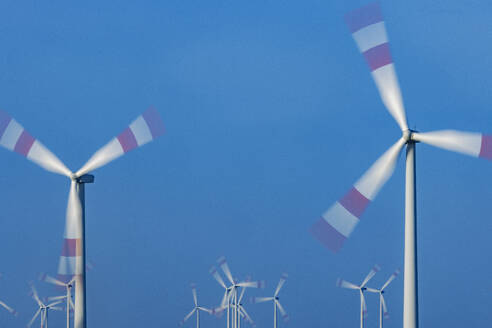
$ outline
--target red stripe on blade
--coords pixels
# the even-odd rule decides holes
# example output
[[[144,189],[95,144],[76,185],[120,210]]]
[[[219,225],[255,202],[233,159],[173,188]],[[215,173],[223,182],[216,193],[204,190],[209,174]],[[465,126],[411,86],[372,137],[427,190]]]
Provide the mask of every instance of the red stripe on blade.
[[[23,131],[18,139],[14,148],[14,151],[24,156],[27,156],[35,140],[26,130],[23,130]]]
[[[339,200],[339,203],[352,214],[359,219],[362,214],[370,202],[364,195],[362,195],[354,186],[343,198]]]
[[[338,252],[341,248],[346,238],[334,228],[322,218],[311,227],[310,231],[316,239],[318,239],[323,245],[329,249],[334,252]]]
[[[373,71],[388,64],[392,63],[392,60],[389,47],[389,43],[383,43],[364,52],[363,54],[369,66],[371,71]]]
[[[161,118],[159,113],[154,107],[150,107],[149,109],[145,111],[142,115],[152,135],[153,140],[154,139],[164,134],[165,133],[165,129],[164,124]]]
[[[345,16],[345,20],[348,26],[351,33],[353,33],[365,27],[381,21],[383,21],[380,5],[377,3],[373,3],[347,13]]]
[[[492,136],[490,135],[482,135],[481,146],[479,157],[488,159],[492,159]]]
[[[62,256],[69,257],[80,256],[80,239],[69,239],[65,238],[64,241],[62,251]]]
[[[138,145],[135,137],[133,133],[129,127],[128,126],[117,138],[121,145],[125,153],[137,147]]]
[[[7,113],[1,110],[0,111],[0,138],[2,137],[9,124],[12,119]]]

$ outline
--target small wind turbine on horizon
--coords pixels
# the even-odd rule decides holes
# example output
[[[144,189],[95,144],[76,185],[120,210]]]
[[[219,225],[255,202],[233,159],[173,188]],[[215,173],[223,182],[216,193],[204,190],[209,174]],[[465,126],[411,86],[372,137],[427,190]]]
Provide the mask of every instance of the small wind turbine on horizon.
[[[337,286],[343,288],[355,290],[358,290],[360,295],[360,328],[363,328],[364,323],[364,319],[367,313],[367,307],[364,296],[364,293],[367,289],[366,285],[374,276],[380,269],[378,265],[375,265],[368,274],[365,278],[360,285],[357,285],[342,279],[337,279]]]
[[[380,323],[379,328],[383,328],[383,317],[388,318],[389,317],[387,308],[385,300],[383,295],[385,292],[385,290],[389,284],[393,281],[400,272],[398,268],[388,279],[383,285],[380,289],[378,289],[367,287],[367,291],[369,292],[378,293],[380,302],[379,307],[379,319]]]
[[[273,301],[274,308],[274,312],[273,327],[277,328],[277,307],[280,312],[285,323],[286,322],[288,321],[289,317],[283,307],[279,301],[279,299],[278,295],[285,282],[288,277],[287,273],[283,273],[275,290],[273,297],[252,297],[251,299],[251,303],[260,303],[269,301]]]
[[[196,313],[196,328],[200,328],[200,311],[206,312],[210,314],[212,314],[212,310],[198,305],[198,302],[196,288],[196,284],[192,283],[191,286],[194,303],[194,307],[191,312],[186,315],[182,321],[180,321],[179,326],[183,326],[186,321],[195,313]]]
[[[492,156],[492,135],[451,130],[445,130],[423,133],[409,129],[396,73],[389,47],[388,39],[380,5],[376,3],[372,3],[346,14],[345,20],[360,51],[365,58],[384,104],[401,129],[402,136],[373,164],[345,195],[323,214],[321,218],[311,227],[311,232],[321,243],[334,252],[339,251],[345,241],[352,233],[366,208],[375,198],[377,194],[393,173],[400,153],[406,146],[405,209],[404,268],[404,295],[403,328],[418,328],[418,303],[416,193],[416,170],[415,166],[416,144],[420,142],[448,150],[491,160]]]
[[[62,280],[69,281],[75,276],[76,280],[74,323],[74,328],[86,328],[86,282],[85,277],[86,269],[85,246],[85,183],[94,183],[94,176],[89,173],[105,165],[130,151],[156,139],[164,133],[164,126],[159,114],[155,108],[150,107],[117,136],[95,153],[79,170],[74,173],[65,166],[62,161],[29,133],[14,119],[4,111],[0,110],[0,145],[25,157],[48,171],[68,177],[71,182],[67,208],[63,247],[58,270],[58,275]]]
[[[41,322],[41,328],[48,328],[48,313],[50,309],[60,311],[63,309],[55,306],[62,302],[62,300],[56,301],[47,305],[43,303],[40,299],[36,290],[33,283],[31,281],[30,285],[31,289],[30,295],[36,302],[38,306],[38,310],[27,325],[27,328],[31,327],[37,317],[41,314],[40,320]]]
[[[40,273],[39,280],[55,285],[60,287],[64,287],[66,290],[66,296],[60,296],[52,297],[48,298],[49,301],[65,299],[66,301],[66,324],[67,328],[70,328],[70,309],[74,309],[74,304],[73,304],[71,295],[71,291],[75,282],[75,277],[67,283],[65,283],[48,275],[45,273]]]

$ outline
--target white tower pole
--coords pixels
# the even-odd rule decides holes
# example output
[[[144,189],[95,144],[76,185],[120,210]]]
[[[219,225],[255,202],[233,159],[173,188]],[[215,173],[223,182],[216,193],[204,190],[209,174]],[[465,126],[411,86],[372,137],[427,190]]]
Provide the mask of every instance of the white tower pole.
[[[227,305],[227,328],[229,328],[230,322],[230,300],[228,296],[228,294],[229,292],[226,293],[227,297],[226,295]]]
[[[405,239],[404,262],[404,299],[403,328],[418,328],[418,295],[417,291],[418,287],[417,280],[417,250],[416,211],[416,188],[415,165],[415,159],[416,153],[415,146],[415,142],[410,139],[407,143],[406,162],[406,177],[405,200]]]
[[[382,293],[380,290],[380,304],[379,308],[380,308],[379,310],[380,314],[379,318],[380,324],[380,328],[383,328],[383,315],[382,300],[381,298],[383,297],[381,293]]]
[[[196,309],[197,317],[197,328],[200,328],[199,319],[200,313],[200,309],[198,308]]]
[[[67,288],[67,303],[66,320],[66,324],[67,328],[70,328],[70,309],[71,291],[71,284],[74,282],[68,284],[66,288]]]
[[[94,176],[87,174],[77,178],[77,186],[81,207],[81,216],[79,219],[80,243],[80,252],[79,262],[76,265],[78,271],[75,280],[75,301],[74,324],[74,328],[86,328],[86,277],[85,275],[86,271],[85,238],[85,183],[94,183]]]
[[[274,304],[274,328],[277,328],[277,316],[276,301],[275,297],[273,302]]]
[[[362,292],[363,293],[361,289],[359,289],[360,293],[360,298],[361,302],[360,303],[360,328],[363,328],[363,296]]]

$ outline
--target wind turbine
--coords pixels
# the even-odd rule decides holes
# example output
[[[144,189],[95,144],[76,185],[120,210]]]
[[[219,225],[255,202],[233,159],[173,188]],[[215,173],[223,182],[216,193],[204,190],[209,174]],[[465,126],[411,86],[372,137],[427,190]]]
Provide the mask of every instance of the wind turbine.
[[[226,324],[227,328],[229,328],[230,320],[230,307],[229,302],[230,298],[229,293],[231,292],[231,288],[227,286],[226,285],[222,277],[214,266],[212,266],[209,271],[209,272],[214,278],[224,289],[224,295],[220,304],[219,307],[213,309],[213,313],[216,314],[220,314],[226,309],[227,309],[227,313],[226,318],[227,322]]]
[[[388,318],[388,313],[386,303],[383,295],[385,292],[386,287],[393,281],[400,272],[398,268],[388,279],[383,285],[380,289],[376,289],[367,287],[367,291],[369,292],[378,293],[380,301],[379,308],[380,328],[383,328],[383,315],[385,317],[384,318]]]
[[[236,307],[236,311],[239,313],[238,324],[238,328],[242,327],[241,326],[241,317],[244,317],[247,322],[253,327],[257,326],[256,325],[247,312],[244,307],[242,303],[242,300],[244,296],[246,289],[244,286],[241,291],[241,293],[238,299],[238,303],[234,305]]]
[[[487,159],[492,159],[492,135],[446,130],[424,133],[417,132],[409,129],[393,62],[391,57],[387,35],[379,4],[373,3],[346,14],[345,20],[360,51],[365,58],[384,104],[399,126],[402,132],[402,137],[382,155],[342,198],[329,208],[311,228],[313,235],[328,248],[335,252],[339,251],[345,241],[353,231],[365,209],[375,198],[379,191],[393,173],[401,150],[406,146],[405,226],[404,277],[404,328],[418,328],[417,248],[416,209],[415,157],[417,143],[422,142],[445,149]]]
[[[86,269],[85,250],[85,183],[94,183],[94,176],[87,173],[105,165],[128,152],[153,140],[164,133],[164,126],[157,110],[151,107],[135,120],[121,133],[100,149],[75,173],[71,172],[59,159],[38,140],[34,138],[14,119],[5,112],[0,110],[0,145],[23,156],[49,171],[66,176],[71,180],[66,216],[66,221],[63,246],[58,271],[59,277],[64,277],[67,282],[75,276],[76,285],[75,302],[75,312],[74,316],[75,328],[86,328],[86,295],[85,273]]]
[[[46,305],[41,301],[35,288],[33,283],[30,283],[31,289],[30,295],[31,295],[38,305],[38,309],[31,320],[27,325],[28,328],[30,327],[38,316],[40,313],[41,315],[41,328],[48,328],[48,312],[50,309],[59,311],[63,310],[59,307],[54,306],[62,302],[61,300],[56,301],[47,305]]]
[[[200,328],[200,311],[202,311],[206,312],[210,314],[212,313],[212,310],[198,305],[197,295],[196,290],[196,285],[191,283],[191,287],[195,306],[190,313],[187,314],[184,318],[178,325],[183,326],[186,321],[195,313],[196,313],[196,320],[197,318],[196,324],[196,328]]]
[[[247,281],[238,282],[234,279],[232,275],[229,267],[224,256],[221,256],[217,261],[217,262],[223,271],[225,275],[231,284],[229,287],[230,291],[233,294],[228,295],[228,303],[231,296],[234,304],[238,304],[237,292],[237,288],[241,287],[246,288],[264,288],[265,284],[264,281],[251,281],[245,280]],[[238,316],[237,308],[234,307],[233,316],[233,328],[237,328]]]
[[[18,315],[17,311],[7,305],[7,304],[0,300],[0,306],[4,308],[13,315],[16,316]],[[0,273],[0,280],[2,277],[2,273]]]
[[[279,303],[279,299],[278,295],[286,280],[288,276],[285,272],[281,276],[281,277],[274,293],[274,297],[255,297],[251,298],[251,302],[254,303],[260,303],[269,301],[273,301],[274,307],[274,323],[273,328],[277,328],[277,307],[280,312],[284,321],[288,321],[289,318],[280,302]]]
[[[70,328],[70,309],[74,307],[72,300],[71,293],[72,288],[75,281],[75,277],[67,283],[65,283],[48,275],[45,273],[40,273],[39,280],[65,288],[66,290],[66,295],[64,296],[51,297],[49,300],[55,300],[66,299],[66,324],[67,328]]]
[[[367,313],[367,308],[364,296],[364,292],[367,290],[366,285],[373,276],[380,270],[379,266],[375,265],[368,274],[365,278],[360,285],[356,285],[350,282],[340,279],[337,280],[337,286],[343,288],[358,290],[360,295],[360,327],[363,328],[364,318]]]

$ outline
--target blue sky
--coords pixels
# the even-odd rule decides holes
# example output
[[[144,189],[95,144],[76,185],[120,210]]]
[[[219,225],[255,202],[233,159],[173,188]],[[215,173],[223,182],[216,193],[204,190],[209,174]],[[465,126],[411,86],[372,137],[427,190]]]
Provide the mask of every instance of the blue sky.
[[[364,1],[250,1],[246,3],[173,1],[68,4],[59,0],[51,3],[5,1],[0,4],[0,91],[0,108],[8,112],[74,170],[150,105],[160,111],[168,132],[163,137],[94,172],[97,182],[87,187],[87,255],[96,268],[88,274],[88,321],[91,326],[137,327],[173,327],[193,306],[189,283],[196,282],[203,305],[218,304],[223,292],[207,271],[220,255],[226,255],[234,275],[268,280],[266,290],[249,292],[248,296],[271,294],[282,272],[290,274],[280,299],[291,318],[288,327],[356,326],[358,322],[358,295],[334,286],[338,276],[358,283],[376,262],[383,268],[370,284],[379,287],[397,267],[403,267],[403,236],[404,170],[402,156],[393,177],[370,206],[342,251],[334,256],[307,233],[311,224],[356,181],[401,134],[382,104],[368,70],[343,20],[343,14],[368,2]],[[418,144],[417,159],[420,324],[424,326],[485,326],[490,320],[491,266],[487,258],[492,230],[490,193],[492,163]],[[490,105],[492,25],[489,1],[445,1],[381,2],[410,127],[422,131],[450,128],[492,134]],[[69,179],[46,172],[22,157],[0,149],[0,196],[2,201],[0,239],[0,298],[20,312],[18,319],[0,310],[1,327],[23,327],[35,311],[35,304],[28,296],[28,282],[44,271],[55,275],[61,248]],[[388,289],[387,300],[391,316],[385,327],[401,327],[403,280],[401,274]],[[271,325],[271,307],[263,303],[246,307],[260,328]],[[369,312],[368,325],[377,325],[378,297],[368,294]],[[222,326],[225,322],[204,316],[203,327]],[[64,314],[52,314],[50,324],[63,325]],[[38,282],[42,295],[52,295],[58,292]]]

